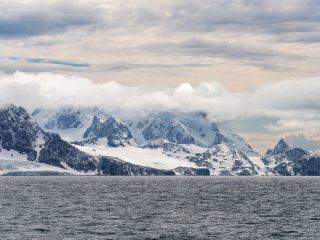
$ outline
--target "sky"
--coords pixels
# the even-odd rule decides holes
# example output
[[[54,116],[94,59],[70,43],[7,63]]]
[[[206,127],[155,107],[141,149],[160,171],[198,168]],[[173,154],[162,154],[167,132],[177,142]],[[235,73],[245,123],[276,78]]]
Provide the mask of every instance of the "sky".
[[[319,70],[320,54],[320,0],[259,0],[166,0],[81,0],[73,1],[47,0],[1,0],[0,19],[0,102],[5,103],[9,101],[23,105],[31,110],[38,105],[50,108],[54,104],[96,105],[118,109],[124,112],[143,112],[155,109],[179,109],[183,111],[207,111],[214,120],[226,122],[260,152],[275,144],[278,139],[284,137],[293,145],[300,145],[310,150],[317,150],[320,146],[320,114],[319,110],[320,76]]]

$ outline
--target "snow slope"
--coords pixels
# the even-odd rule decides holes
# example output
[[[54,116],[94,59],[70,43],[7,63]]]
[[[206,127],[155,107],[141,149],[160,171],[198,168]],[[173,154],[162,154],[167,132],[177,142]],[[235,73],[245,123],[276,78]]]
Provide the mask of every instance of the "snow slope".
[[[27,161],[27,154],[22,154],[14,150],[8,150],[2,149],[0,152],[0,175],[4,175],[9,173],[16,172],[14,173],[21,172],[50,172],[59,173],[67,175],[96,175],[98,172],[92,171],[84,172],[80,172],[73,169],[63,162],[60,163],[65,169],[47,164],[36,162],[38,161]]]
[[[196,164],[188,161],[187,159],[181,159],[177,157],[168,156],[162,153],[161,149],[154,150],[150,149],[146,149],[132,146],[120,147],[115,148],[111,147],[107,147],[104,145],[91,145],[83,146],[73,145],[80,150],[89,154],[96,156],[109,156],[116,157],[133,164],[166,170],[170,170],[179,167],[192,167],[197,168]]]
[[[9,173],[17,173],[30,172],[37,173],[44,172],[59,173],[65,175],[75,175],[75,174],[79,175],[79,173],[75,171],[71,171],[65,170],[61,168],[55,167],[51,165],[24,160],[18,160],[16,159],[12,160],[4,159],[0,159],[0,175],[5,175]]]

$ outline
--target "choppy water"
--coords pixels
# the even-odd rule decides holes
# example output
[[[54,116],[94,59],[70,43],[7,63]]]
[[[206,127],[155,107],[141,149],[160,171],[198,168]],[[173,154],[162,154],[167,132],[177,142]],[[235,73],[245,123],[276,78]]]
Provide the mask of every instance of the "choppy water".
[[[0,177],[0,239],[7,239],[294,239],[320,239],[320,178],[261,177],[112,177]]]

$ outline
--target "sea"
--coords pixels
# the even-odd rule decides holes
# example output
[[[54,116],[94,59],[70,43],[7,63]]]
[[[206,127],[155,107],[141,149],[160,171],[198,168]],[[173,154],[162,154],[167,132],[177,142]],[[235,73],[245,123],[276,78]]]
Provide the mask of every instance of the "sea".
[[[0,239],[45,239],[163,239],[309,239],[320,239],[320,177],[153,177],[115,176],[39,177],[0,177]]]

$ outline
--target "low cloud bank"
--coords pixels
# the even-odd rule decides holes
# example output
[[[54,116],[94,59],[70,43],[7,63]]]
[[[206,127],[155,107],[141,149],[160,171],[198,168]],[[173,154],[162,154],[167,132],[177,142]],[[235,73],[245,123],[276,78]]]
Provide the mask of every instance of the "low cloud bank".
[[[218,82],[206,82],[193,86],[188,83],[181,84],[175,88],[136,85],[132,86],[120,84],[116,82],[95,83],[88,79],[74,76],[66,76],[48,73],[40,73],[36,74],[17,72],[11,75],[1,75],[0,80],[0,101],[2,105],[10,103],[24,106],[30,111],[38,107],[43,108],[54,108],[69,105],[83,107],[100,107],[116,114],[126,114],[132,116],[136,114],[145,114],[152,111],[206,111],[213,120],[231,120],[244,119],[257,116],[274,117],[281,120],[269,126],[269,131],[278,131],[290,129],[302,129],[311,122],[313,127],[320,119],[320,78],[274,82],[262,85],[253,90],[240,92],[231,92]]]

